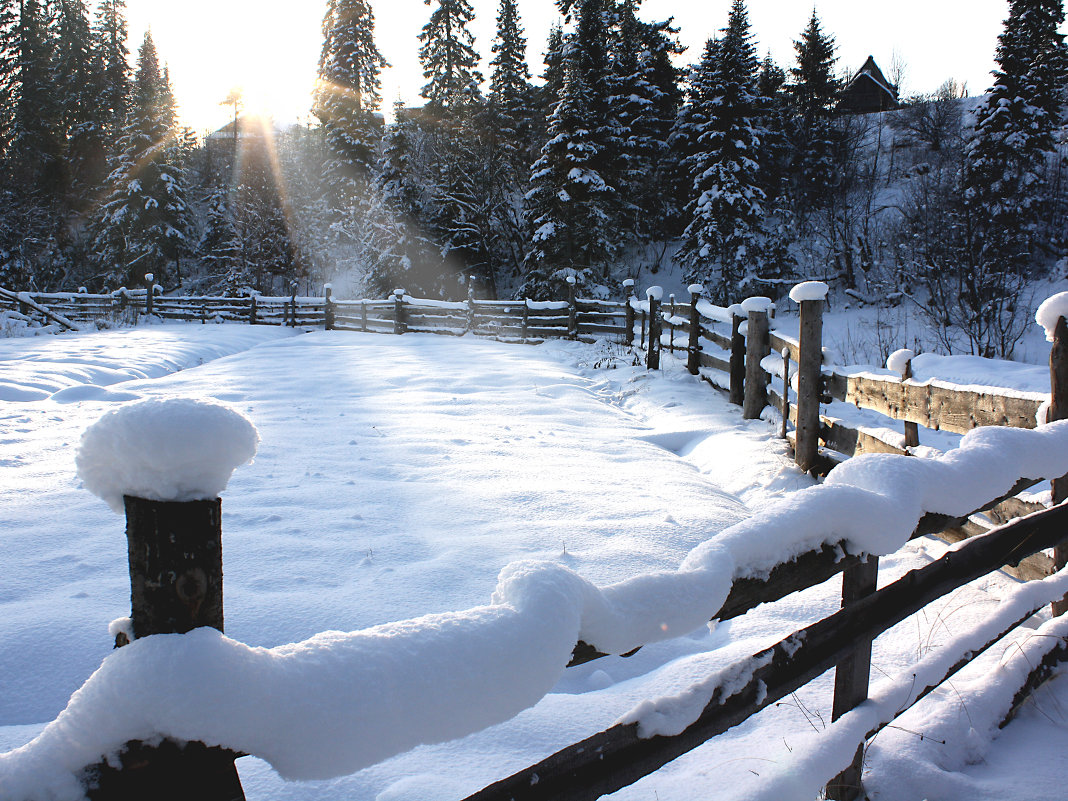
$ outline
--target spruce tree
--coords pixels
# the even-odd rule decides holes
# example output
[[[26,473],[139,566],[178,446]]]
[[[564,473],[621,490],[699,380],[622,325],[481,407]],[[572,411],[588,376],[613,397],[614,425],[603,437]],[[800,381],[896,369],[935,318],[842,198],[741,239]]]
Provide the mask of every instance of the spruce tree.
[[[474,48],[474,38],[468,27],[474,18],[474,12],[468,0],[425,0],[427,6],[436,1],[437,6],[418,37],[423,43],[419,51],[424,77],[429,81],[420,92],[430,107],[439,111],[455,109],[478,96],[482,76],[478,70],[479,57]]]
[[[140,46],[129,119],[121,140],[121,151],[117,165],[109,177],[110,192],[96,222],[96,246],[103,263],[103,281],[110,286],[122,283],[128,286],[139,284],[142,274],[153,273],[158,283],[176,280],[177,276],[168,275],[172,265],[176,265],[188,243],[191,220],[187,203],[184,171],[177,159],[180,152],[177,139],[174,99],[166,72],[162,70],[150,31]]]
[[[591,111],[590,92],[585,83],[576,52],[572,49],[567,65],[562,93],[549,125],[549,138],[538,161],[532,166],[531,188],[526,197],[528,224],[531,230],[530,243],[524,264],[524,283],[520,293],[528,297],[541,298],[559,296],[565,285],[566,276],[576,277],[582,286],[606,279],[608,262],[617,252],[617,242],[610,232],[614,190],[599,174],[598,165],[602,163],[602,150],[594,135],[596,123]]]
[[[491,96],[498,105],[513,115],[525,106],[528,101],[530,88],[530,72],[526,60],[526,42],[519,14],[516,0],[501,0],[497,17],[496,38],[492,46],[493,58],[490,63],[493,68],[490,87]]]
[[[23,0],[18,24],[17,69],[11,136],[11,154],[17,190],[25,197],[33,196],[35,201],[51,209],[65,185],[65,163],[63,159],[63,142],[61,97],[54,81],[53,65],[55,42],[50,32],[46,6],[38,0]]]
[[[61,127],[66,137],[66,156],[69,172],[66,205],[78,213],[89,209],[106,175],[106,158],[103,125],[100,115],[99,94],[102,76],[98,72],[99,61],[94,53],[88,11],[83,0],[58,0],[56,31],[57,49],[53,68],[54,82],[59,89],[61,113]]]
[[[711,46],[714,65],[711,74],[700,74],[701,117],[708,119],[703,126],[698,118],[697,152],[687,160],[693,180],[693,199],[688,209],[691,217],[679,257],[687,269],[688,279],[703,282],[712,289],[713,296],[723,302],[757,284],[766,240],[762,228],[766,195],[761,188],[760,151],[756,92],[757,62],[751,38],[747,12],[743,0],[734,0],[727,26],[717,44]]]
[[[106,144],[110,154],[114,154],[124,127],[131,93],[131,76],[127,43],[128,29],[125,13],[126,0],[100,0],[92,31],[94,56],[100,83],[96,103],[99,115],[102,120]]]
[[[1057,31],[1065,19],[1062,0],[1013,0],[997,49],[995,83],[977,112],[974,131],[966,149],[964,190],[967,239],[966,262],[959,302],[968,310],[966,331],[975,351],[983,355],[1009,355],[1023,331],[1023,321],[1015,302],[1022,284],[1038,266],[1038,252],[1049,232],[1042,230],[1045,164],[1060,117],[1064,90],[1066,53],[1063,35]]]
[[[381,102],[380,87],[380,73],[388,64],[374,43],[374,16],[368,0],[330,0],[323,24],[324,41],[320,58],[314,111],[326,130],[326,139],[335,159],[326,167],[333,178],[342,176],[361,185],[366,179],[373,164],[380,127],[374,114]]]
[[[840,87],[834,73],[836,44],[833,37],[824,32],[815,9],[800,39],[795,41],[796,65],[790,69],[791,79],[788,89],[792,102],[794,119],[791,136],[794,154],[793,177],[793,204],[803,224],[809,212],[825,206],[836,182],[835,154],[838,138],[832,118]]]

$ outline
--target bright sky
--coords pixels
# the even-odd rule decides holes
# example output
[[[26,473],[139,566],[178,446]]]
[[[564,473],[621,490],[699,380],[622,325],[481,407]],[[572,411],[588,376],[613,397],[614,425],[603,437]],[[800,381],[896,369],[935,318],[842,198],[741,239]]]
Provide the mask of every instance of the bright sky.
[[[326,0],[187,0],[128,0],[131,50],[134,54],[149,25],[162,58],[168,62],[184,122],[201,133],[225,124],[230,113],[219,104],[232,86],[243,85],[250,109],[271,111],[280,122],[308,118],[318,58]],[[837,38],[840,67],[858,68],[870,53],[887,73],[896,51],[905,64],[904,93],[931,92],[950,76],[965,84],[973,95],[988,89],[997,37],[1008,8],[1008,0],[899,0],[895,3],[868,4],[847,0],[815,0],[825,30]],[[420,104],[419,91],[424,82],[418,59],[418,35],[432,10],[420,0],[373,0],[376,22],[376,41],[393,68],[384,75],[384,105],[390,106],[398,95],[408,104]],[[750,18],[761,56],[769,51],[780,65],[788,68],[794,60],[793,43],[807,23],[812,6],[801,0],[748,0]],[[674,15],[682,42],[691,49],[684,55],[685,64],[698,60],[704,41],[725,25],[731,0],[644,0],[641,16],[649,21]],[[554,0],[518,0],[528,40],[528,58],[534,75],[540,74],[545,43],[557,14]],[[476,12],[476,46],[483,58],[485,75],[499,0],[471,0]]]

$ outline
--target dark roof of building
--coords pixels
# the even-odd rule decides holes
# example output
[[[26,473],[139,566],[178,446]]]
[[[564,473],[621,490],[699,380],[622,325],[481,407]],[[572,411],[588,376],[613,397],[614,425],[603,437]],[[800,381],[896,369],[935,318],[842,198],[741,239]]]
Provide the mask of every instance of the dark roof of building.
[[[898,103],[897,87],[888,81],[874,60],[873,56],[869,55],[866,61],[849,82],[844,91],[848,93],[857,83],[861,81],[874,83],[880,90],[888,95],[894,104]]]

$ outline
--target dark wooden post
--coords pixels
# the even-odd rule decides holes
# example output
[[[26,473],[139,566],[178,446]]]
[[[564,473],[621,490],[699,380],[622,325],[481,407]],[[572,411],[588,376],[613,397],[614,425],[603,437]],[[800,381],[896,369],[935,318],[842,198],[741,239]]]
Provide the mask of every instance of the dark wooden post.
[[[864,638],[857,642],[854,652],[836,666],[834,697],[832,711],[832,722],[868,699],[872,644],[871,638]],[[846,607],[875,592],[877,588],[878,572],[878,557],[868,556],[866,561],[844,571],[842,586],[842,606]],[[860,744],[852,764],[830,781],[826,789],[826,797],[835,801],[853,801],[861,795],[861,778],[864,744]]]
[[[668,348],[670,352],[674,353],[675,348],[674,344],[675,328],[674,320],[676,312],[676,305],[674,292],[669,295],[669,309],[670,309],[668,322],[669,336]]]
[[[475,327],[475,310],[474,289],[472,285],[468,283],[467,292],[467,310],[466,331],[473,331]]]
[[[326,330],[332,330],[335,325],[335,307],[332,298],[332,285],[327,283],[324,287],[325,301],[324,317]]]
[[[820,429],[820,406],[823,386],[822,377],[822,316],[824,303],[823,299],[805,299],[800,302],[800,336],[798,360],[797,416],[795,450],[795,461],[800,468],[807,472],[815,466],[818,453]]]
[[[904,444],[906,448],[918,447],[920,443],[919,438],[918,423],[905,421],[904,426]],[[902,373],[902,400],[904,408],[907,399],[907,394],[908,390],[905,382],[909,381],[913,376],[911,367],[912,361],[910,357],[905,364]]]
[[[744,400],[744,388],[746,373],[745,357],[746,353],[746,338],[741,332],[741,327],[744,317],[739,306],[732,306],[732,328],[731,341],[729,402],[742,407]]]
[[[782,353],[783,362],[782,414],[781,438],[785,440],[787,437],[790,412],[789,396],[790,380],[790,352],[788,348],[783,348]]]
[[[250,297],[249,308],[249,325],[257,325],[257,296],[253,293]]]
[[[131,582],[132,628],[135,639],[157,634],[184,633],[204,625],[223,631],[223,607],[221,505],[220,499],[185,502],[154,501],[125,495],[129,563]],[[88,797],[94,801],[130,801],[147,798],[174,799],[204,799],[208,801],[244,801],[244,795],[234,761],[237,755],[224,749],[167,740],[154,747],[138,741],[126,743],[119,756],[119,768],[108,762],[88,768],[85,777]]]
[[[361,329],[364,333],[368,331],[368,316],[366,299],[361,299]]]
[[[404,334],[407,330],[404,311],[404,297],[405,291],[402,289],[394,289],[394,311],[395,315],[394,324],[394,333],[400,335]]]
[[[700,364],[700,338],[702,331],[700,314],[697,306],[704,288],[700,284],[695,284],[688,287],[691,297],[689,315],[690,330],[689,332],[687,369],[693,375],[698,375]]]
[[[144,275],[146,290],[147,290],[146,294],[145,315],[153,315],[154,287],[154,274],[149,273]]]
[[[206,324],[208,317],[208,308],[206,304],[202,304],[200,308],[202,324]]]
[[[662,326],[661,311],[662,287],[654,286],[646,290],[649,303],[649,334],[647,356],[647,369],[654,370],[660,369],[660,359]]]
[[[576,280],[574,276],[568,276],[566,280],[568,285],[568,338],[573,340],[578,338],[578,329],[576,299]]]
[[[761,366],[761,361],[770,353],[769,323],[767,306],[760,310],[749,310],[746,334],[745,375],[743,406],[743,419],[758,419],[767,403],[766,374]],[[749,307],[754,308],[755,304]]]
[[[1068,322],[1063,316],[1058,319],[1054,332],[1050,355],[1051,401],[1047,416],[1047,422],[1068,419]],[[1068,475],[1052,480],[1052,503],[1056,505],[1068,499]],[[1054,569],[1059,570],[1068,565],[1068,539],[1053,549]],[[1052,614],[1057,617],[1068,612],[1068,596],[1052,605]]]
[[[644,348],[646,344],[647,311],[643,309],[641,312],[640,329],[640,347]]]
[[[297,327],[297,302],[296,298],[297,294],[297,281],[291,281],[290,315],[290,323],[291,327]]]
[[[633,346],[634,336],[635,312],[632,301],[636,299],[634,292],[634,287],[635,283],[634,279],[624,279],[623,284],[625,326],[626,330],[624,334],[624,344]]]
[[[530,311],[528,302],[525,297],[522,301],[523,306],[522,310],[521,327],[521,336],[524,340],[528,338],[529,318],[529,311]]]

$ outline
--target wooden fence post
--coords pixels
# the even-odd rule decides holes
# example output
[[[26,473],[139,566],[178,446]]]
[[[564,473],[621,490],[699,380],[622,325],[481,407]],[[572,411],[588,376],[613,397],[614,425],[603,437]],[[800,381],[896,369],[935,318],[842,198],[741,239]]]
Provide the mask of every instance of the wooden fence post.
[[[523,306],[522,310],[521,327],[521,338],[525,340],[528,338],[529,316],[530,307],[527,299],[523,297],[522,302]]]
[[[872,646],[872,639],[864,638],[857,642],[854,652],[836,666],[834,697],[832,709],[832,723],[868,699]],[[842,592],[842,607],[846,607],[875,592],[877,587],[879,557],[869,555],[866,561],[843,571]],[[826,788],[826,797],[834,801],[853,801],[861,795],[861,780],[864,746],[862,742],[855,755],[853,763],[829,782]]]
[[[1068,322],[1062,315],[1057,321],[1053,334],[1053,341],[1050,354],[1051,400],[1046,420],[1050,422],[1068,419]],[[1056,505],[1068,499],[1068,475],[1052,480],[1052,503]],[[1068,565],[1068,539],[1061,544],[1055,547],[1053,552],[1054,570],[1059,570]],[[1068,612],[1068,596],[1052,605],[1052,614],[1057,617]]]
[[[296,299],[297,293],[297,281],[291,281],[290,315],[290,327],[297,327],[297,303]]]
[[[334,304],[332,300],[332,284],[324,284],[325,304],[324,314],[325,326],[325,330],[333,330],[335,323],[335,311]]]
[[[249,310],[249,325],[257,325],[257,296],[253,293],[250,297]]]
[[[918,423],[905,421],[904,426],[904,444],[906,448],[918,447],[920,443],[919,438]],[[913,377],[912,368],[912,360],[910,357],[905,364],[902,373],[902,383],[903,401],[907,401],[907,388],[904,383],[908,381]]]
[[[788,348],[783,348],[781,354],[783,361],[782,414],[781,437],[784,441],[787,437],[790,412],[789,396],[790,382],[790,352]]]
[[[798,364],[797,417],[795,449],[795,461],[803,471],[808,472],[815,466],[818,454],[820,430],[820,406],[823,388],[822,373],[822,315],[827,285],[817,282],[808,282],[797,285],[791,292],[791,298],[800,304],[800,326]]]
[[[154,501],[124,495],[131,585],[132,625],[134,639],[156,634],[184,633],[205,625],[223,631],[221,504],[219,499],[184,502]],[[244,801],[244,795],[231,751],[194,742],[188,744],[167,740],[155,747],[137,741],[126,744],[119,756],[120,768],[106,763],[87,769],[87,796],[94,801],[109,801],[148,798],[201,799],[208,801]],[[117,645],[126,638],[122,634]]]
[[[668,346],[669,352],[674,353],[675,347],[674,343],[675,329],[675,325],[674,320],[676,312],[676,305],[674,292],[669,295],[669,310],[668,321],[669,339]]]
[[[747,299],[741,306],[748,315],[746,335],[745,372],[743,406],[743,419],[759,419],[764,408],[767,404],[766,375],[760,363],[770,353],[769,321],[767,308],[771,303],[770,299],[759,297]]]
[[[154,274],[150,273],[144,275],[146,291],[145,315],[153,315],[153,307],[154,295],[153,291],[154,285]]]
[[[566,280],[568,285],[568,338],[573,340],[578,338],[578,329],[576,299],[576,280],[574,276],[568,276]]]
[[[467,308],[466,331],[469,332],[475,330],[475,309],[474,290],[473,286],[469,282],[467,289]]]
[[[739,305],[731,305],[730,310],[732,317],[732,327],[729,384],[729,402],[735,405],[742,406],[744,402],[744,388],[746,373],[745,357],[746,353],[746,338],[741,332],[741,327],[744,317],[744,313]]]
[[[400,335],[404,334],[407,330],[404,311],[404,299],[405,289],[394,289],[394,311],[395,315],[394,324],[394,333]]]
[[[660,370],[661,332],[661,302],[663,291],[660,286],[652,286],[647,291],[647,296],[649,303],[649,332],[647,356],[647,369],[654,370]]]
[[[634,340],[635,311],[631,301],[636,299],[634,292],[635,280],[627,278],[623,282],[624,308],[625,323],[624,344],[632,347]]]
[[[701,345],[700,338],[702,331],[700,314],[698,310],[698,304],[704,288],[699,284],[693,284],[688,287],[691,296],[689,317],[690,327],[688,343],[688,352],[687,369],[694,376],[699,375]]]

